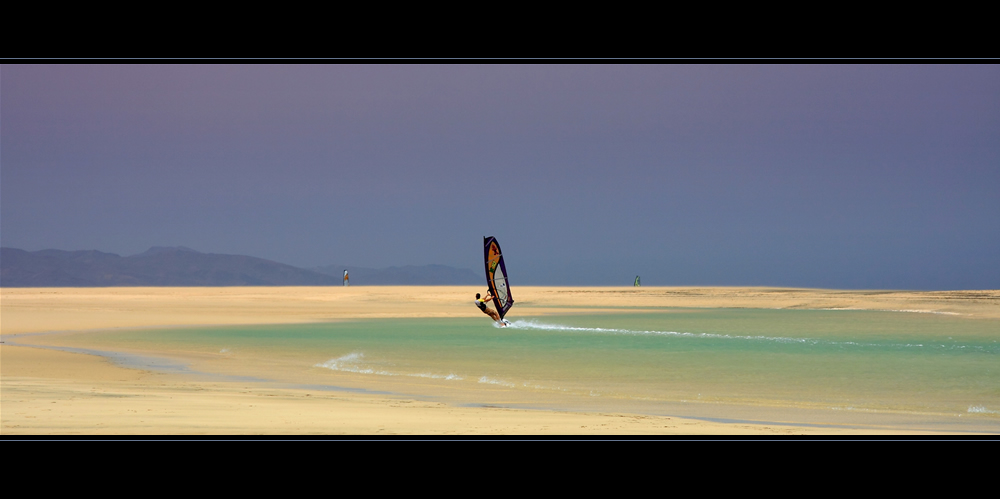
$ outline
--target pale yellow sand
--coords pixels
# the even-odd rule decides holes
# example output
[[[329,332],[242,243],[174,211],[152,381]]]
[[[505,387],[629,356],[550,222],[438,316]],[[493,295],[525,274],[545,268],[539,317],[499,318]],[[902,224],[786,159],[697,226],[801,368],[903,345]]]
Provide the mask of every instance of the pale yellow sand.
[[[230,435],[748,435],[915,434],[892,429],[867,430],[716,423],[684,419],[623,414],[585,413],[461,407],[384,396],[274,388],[250,383],[207,383],[176,375],[121,368],[100,357],[44,349],[0,344],[0,432],[4,435],[109,435],[113,434]],[[479,287],[424,287],[416,294],[411,287],[349,287],[115,288],[0,288],[0,340],[19,333],[201,324],[255,324],[323,321],[364,317],[469,317],[480,313],[470,303]],[[848,308],[883,310],[912,310],[959,314],[970,319],[1000,317],[1000,291],[900,292],[754,288],[594,288],[518,287],[517,304],[534,315],[581,312],[579,307],[595,308],[630,306],[667,307]]]

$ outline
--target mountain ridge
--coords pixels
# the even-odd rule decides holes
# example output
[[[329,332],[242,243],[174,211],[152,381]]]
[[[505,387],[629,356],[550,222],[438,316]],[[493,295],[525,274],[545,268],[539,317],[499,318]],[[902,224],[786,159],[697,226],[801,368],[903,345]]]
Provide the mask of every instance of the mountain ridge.
[[[124,286],[343,286],[343,269],[350,271],[351,285],[447,285],[480,283],[471,270],[438,265],[391,267],[384,269],[332,265],[306,269],[252,256],[206,253],[180,246],[173,247],[155,246],[142,253],[125,257],[96,250],[79,250],[73,251],[49,249],[32,252],[15,248],[0,247],[0,287],[101,287]]]

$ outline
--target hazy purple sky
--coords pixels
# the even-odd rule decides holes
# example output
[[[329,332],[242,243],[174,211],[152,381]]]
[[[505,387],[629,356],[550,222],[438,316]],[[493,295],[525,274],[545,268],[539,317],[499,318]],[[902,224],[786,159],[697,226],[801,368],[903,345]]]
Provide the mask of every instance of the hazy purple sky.
[[[765,285],[853,288],[965,289],[1000,287],[1000,65],[659,65],[0,65],[0,244],[23,249],[95,249],[129,256],[153,246],[187,246],[203,252],[245,254],[305,267],[332,264],[379,267],[436,263],[480,270],[483,235],[495,235],[503,246],[512,284],[630,284],[637,273],[646,285]]]

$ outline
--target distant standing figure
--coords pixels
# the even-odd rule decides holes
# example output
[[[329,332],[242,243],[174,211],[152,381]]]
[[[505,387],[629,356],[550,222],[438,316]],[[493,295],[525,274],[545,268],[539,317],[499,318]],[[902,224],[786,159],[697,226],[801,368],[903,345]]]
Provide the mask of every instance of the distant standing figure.
[[[344,286],[349,286],[349,279],[348,272],[345,268],[344,272],[344,276],[343,278],[344,284]]]
[[[487,306],[486,302],[493,299],[493,297],[489,291],[485,298],[481,298],[479,293],[476,294],[476,299],[475,303],[485,314],[489,316],[495,321],[499,322],[500,318],[497,312]]]

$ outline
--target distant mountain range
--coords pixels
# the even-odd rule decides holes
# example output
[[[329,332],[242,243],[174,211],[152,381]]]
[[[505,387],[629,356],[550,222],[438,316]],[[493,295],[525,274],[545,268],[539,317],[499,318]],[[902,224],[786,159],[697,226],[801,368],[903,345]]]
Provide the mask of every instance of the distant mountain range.
[[[438,265],[392,267],[385,269],[372,269],[348,266],[329,266],[304,269],[251,256],[202,253],[186,247],[152,247],[146,252],[126,257],[94,250],[75,251],[45,250],[31,252],[13,248],[0,248],[0,287],[98,287],[121,286],[343,286],[343,270],[348,270],[351,285],[450,285],[479,284],[483,281],[473,271]]]

